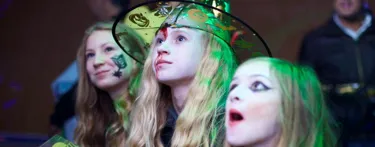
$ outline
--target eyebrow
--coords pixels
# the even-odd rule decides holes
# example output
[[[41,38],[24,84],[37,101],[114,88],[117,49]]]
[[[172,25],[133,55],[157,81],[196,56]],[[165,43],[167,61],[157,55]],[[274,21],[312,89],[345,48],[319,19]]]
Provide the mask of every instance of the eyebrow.
[[[268,77],[260,74],[257,74],[253,75],[247,76],[247,78],[257,77],[261,77],[265,78],[269,80],[272,80]],[[235,77],[231,80],[234,81],[238,79],[239,78]]]
[[[102,48],[109,44],[112,44],[109,42],[105,43],[104,43],[101,45],[99,46]],[[86,51],[94,51],[94,49],[87,48]]]
[[[99,47],[103,47],[102,48],[107,45],[111,43],[107,42],[105,43],[104,43]]]
[[[173,33],[182,33],[180,32],[184,33],[188,33],[187,34],[189,33],[185,30],[188,28],[172,28],[170,32]]]
[[[86,52],[90,51],[94,51],[94,50],[89,48],[84,51]]]
[[[264,75],[258,74],[253,75],[249,76],[249,78],[252,77],[263,77],[267,79],[268,79],[270,78]]]
[[[185,32],[187,28],[188,29],[189,28],[181,27],[177,27],[179,28],[172,28],[172,31],[181,31]]]

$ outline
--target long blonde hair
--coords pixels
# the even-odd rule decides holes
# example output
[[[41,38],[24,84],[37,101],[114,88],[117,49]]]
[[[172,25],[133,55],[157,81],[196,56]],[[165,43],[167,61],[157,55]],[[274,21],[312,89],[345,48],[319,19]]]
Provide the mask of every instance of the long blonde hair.
[[[172,138],[172,146],[212,146],[223,143],[224,139],[224,118],[225,100],[228,93],[227,88],[237,65],[233,53],[228,45],[223,39],[206,32],[205,31],[204,40],[205,43],[201,46],[205,49],[204,55],[190,88],[186,98],[186,102],[183,110],[177,119],[175,132]],[[135,107],[131,114],[131,127],[129,137],[128,145],[136,147],[147,146],[145,147],[162,146],[160,138],[162,130],[166,122],[167,107],[171,105],[172,101],[170,88],[158,82],[152,69],[152,50],[145,62],[139,96],[135,103]]]
[[[141,73],[142,65],[133,60],[133,67],[132,72],[129,78],[129,84],[124,99],[125,103],[120,103],[121,106],[115,107],[114,102],[107,92],[99,89],[92,84],[86,71],[86,58],[85,53],[87,38],[95,31],[101,30],[110,31],[114,22],[110,22],[99,22],[90,27],[86,32],[77,54],[77,58],[79,65],[80,76],[79,78],[78,91],[76,103],[76,112],[78,116],[78,125],[75,132],[75,140],[77,144],[84,147],[87,146],[119,146],[125,142],[125,138],[128,130],[128,113],[136,95]],[[141,38],[131,29],[123,24],[118,24],[118,27],[128,33],[119,37],[130,47],[134,49],[139,49],[139,51],[145,51],[144,47],[145,45]],[[117,110],[116,108],[125,108],[121,111]]]
[[[331,116],[323,95],[320,82],[315,73],[310,67],[294,64],[284,60],[273,58],[263,57],[260,57],[249,60],[248,62],[259,61],[268,61],[271,65],[271,73],[278,80],[282,95],[280,116],[281,120],[281,137],[278,147],[297,147],[301,146],[308,147],[333,147],[337,145],[336,130],[337,129]]]

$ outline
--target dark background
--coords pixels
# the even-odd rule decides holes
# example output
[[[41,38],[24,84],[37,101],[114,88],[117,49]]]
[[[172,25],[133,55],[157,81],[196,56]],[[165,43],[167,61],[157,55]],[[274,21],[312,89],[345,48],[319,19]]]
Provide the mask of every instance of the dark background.
[[[76,51],[82,39],[84,30],[90,25],[95,22],[95,17],[90,11],[87,4],[84,0],[63,0],[59,1],[43,0],[0,0],[0,111],[0,132],[6,132],[24,134],[47,134],[49,123],[49,116],[52,112],[53,108],[54,100],[51,89],[51,83],[69,65],[75,60]],[[275,57],[277,57],[294,61],[296,57],[303,34],[312,28],[326,21],[332,12],[332,0],[231,0],[232,14],[241,18],[251,25],[266,41],[270,47]],[[141,2],[144,0],[132,0],[132,6]],[[375,9],[375,3],[371,1],[369,6]]]

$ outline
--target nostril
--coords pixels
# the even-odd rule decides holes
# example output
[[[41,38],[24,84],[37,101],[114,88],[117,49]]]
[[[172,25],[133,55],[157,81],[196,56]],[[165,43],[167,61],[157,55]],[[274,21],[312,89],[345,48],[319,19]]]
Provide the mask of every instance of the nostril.
[[[160,56],[164,54],[168,54],[168,52],[164,50],[159,50],[158,52],[158,56]]]

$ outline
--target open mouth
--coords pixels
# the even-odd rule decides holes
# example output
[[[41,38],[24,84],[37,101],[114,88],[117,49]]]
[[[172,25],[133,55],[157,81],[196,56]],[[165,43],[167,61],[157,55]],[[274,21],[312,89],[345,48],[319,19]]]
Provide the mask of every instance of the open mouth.
[[[230,117],[230,121],[233,122],[238,122],[243,120],[243,116],[242,115],[239,111],[235,110],[230,110],[229,117]]]

